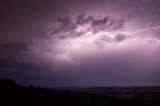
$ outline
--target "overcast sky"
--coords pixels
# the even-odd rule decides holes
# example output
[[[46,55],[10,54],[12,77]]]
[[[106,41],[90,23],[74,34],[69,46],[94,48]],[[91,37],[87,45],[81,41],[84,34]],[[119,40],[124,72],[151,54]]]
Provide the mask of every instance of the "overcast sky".
[[[160,0],[29,0],[25,1],[19,0],[6,0],[0,2],[0,59],[0,78],[10,78],[21,84],[28,84],[53,87],[56,86],[160,86]]]

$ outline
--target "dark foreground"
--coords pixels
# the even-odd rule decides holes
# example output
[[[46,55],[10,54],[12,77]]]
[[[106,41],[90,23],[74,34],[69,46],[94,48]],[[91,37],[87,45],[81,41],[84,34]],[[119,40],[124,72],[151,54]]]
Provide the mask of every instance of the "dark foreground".
[[[124,88],[116,87],[97,87],[93,88],[93,87],[89,88],[85,87],[75,88],[64,88],[44,89],[39,87],[35,87],[31,86],[26,87],[18,85],[11,80],[0,80],[0,106],[160,106],[160,87],[128,87]]]

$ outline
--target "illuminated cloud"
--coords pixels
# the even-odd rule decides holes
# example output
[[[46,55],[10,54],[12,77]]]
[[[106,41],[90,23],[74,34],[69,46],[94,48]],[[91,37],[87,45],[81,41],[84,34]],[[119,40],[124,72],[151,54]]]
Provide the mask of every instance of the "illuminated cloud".
[[[0,20],[2,24],[1,23],[2,30],[0,38],[0,77],[6,77],[13,78],[22,83],[33,83],[34,81],[42,85],[64,85],[68,86],[73,85],[102,86],[142,85],[160,85],[158,84],[160,74],[159,69],[160,59],[159,55],[160,49],[159,32],[160,28],[159,1],[147,0],[95,0],[49,0],[45,1],[30,0],[27,2],[17,0],[20,2],[11,3],[5,2],[6,6],[2,13],[4,17],[9,17]]]

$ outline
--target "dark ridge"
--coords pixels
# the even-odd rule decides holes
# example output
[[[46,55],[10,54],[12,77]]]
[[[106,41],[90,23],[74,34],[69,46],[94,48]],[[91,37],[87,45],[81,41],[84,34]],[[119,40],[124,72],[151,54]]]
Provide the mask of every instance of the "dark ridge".
[[[122,106],[160,106],[160,88],[158,87],[69,87],[61,88],[63,87],[51,89],[45,89],[40,87],[28,86],[22,86],[17,84],[13,81],[9,79],[2,79],[4,80],[0,80],[0,106]]]
[[[4,79],[0,80],[0,87],[6,87],[6,88],[10,87],[14,87],[18,86],[13,80],[9,79]]]

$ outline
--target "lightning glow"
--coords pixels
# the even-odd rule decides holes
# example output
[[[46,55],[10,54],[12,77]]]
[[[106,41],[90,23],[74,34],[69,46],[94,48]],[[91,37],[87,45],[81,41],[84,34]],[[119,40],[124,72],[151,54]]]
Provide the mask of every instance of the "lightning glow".
[[[137,30],[133,32],[121,32],[127,35],[133,35],[144,32],[149,31],[156,30],[160,29],[160,26],[156,26],[158,27],[148,27],[143,29]]]
[[[66,61],[70,62],[74,64],[79,64],[81,63],[77,61],[69,55],[76,54],[84,54],[90,51],[101,51],[101,52],[107,51],[108,48],[112,48],[112,49],[118,46],[119,47],[125,46],[123,47],[125,47],[131,43],[131,40],[134,40],[134,44],[136,42],[142,42],[142,44],[147,45],[155,45],[155,47],[158,47],[160,43],[160,41],[158,39],[152,38],[146,38],[142,40],[142,39],[135,38],[132,36],[131,38],[131,35],[136,35],[134,34],[142,33],[148,31],[158,30],[160,27],[160,26],[156,26],[158,27],[148,27],[143,29],[137,30],[133,32],[125,32],[115,31],[109,32],[105,31],[101,31],[97,33],[93,33],[92,31],[89,31],[78,37],[74,38],[70,38],[62,40],[58,43],[69,42],[64,44],[67,44],[62,46],[61,50],[62,49],[66,50],[60,57]],[[119,43],[115,42],[115,36],[120,33],[125,34],[127,37],[128,35],[128,40],[121,41],[124,43]],[[76,28],[77,34],[80,31],[84,30],[87,31],[88,27],[82,28],[82,25],[80,28],[79,26],[77,30]],[[105,40],[106,39],[108,40]]]

